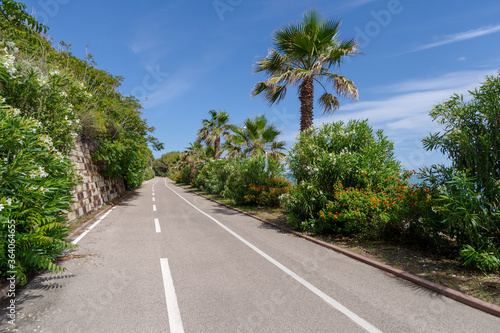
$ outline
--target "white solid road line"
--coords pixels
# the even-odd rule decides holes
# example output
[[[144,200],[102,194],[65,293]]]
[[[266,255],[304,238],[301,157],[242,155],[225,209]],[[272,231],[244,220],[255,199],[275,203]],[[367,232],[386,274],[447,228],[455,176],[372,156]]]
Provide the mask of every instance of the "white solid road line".
[[[367,331],[371,333],[383,333],[381,331],[332,298],[286,267],[246,240],[220,222],[191,203],[170,187],[168,185],[165,178],[165,186],[175,193],[178,196],[195,209],[212,220],[213,221],[232,235],[266,259],[277,267],[300,283],[322,299],[336,309],[345,315],[357,324],[362,327]]]
[[[116,206],[112,208],[102,216],[94,223],[89,227],[78,237],[73,241],[71,243],[76,245],[85,235],[102,221],[110,212],[116,208]]]
[[[161,233],[161,228],[159,223],[159,219],[157,218],[154,219],[156,233]]]
[[[177,298],[167,258],[160,258],[161,269],[163,278],[167,308],[169,324],[171,333],[184,333],[183,325],[178,305]]]
[[[156,205],[153,205],[153,211],[156,211],[157,210]]]

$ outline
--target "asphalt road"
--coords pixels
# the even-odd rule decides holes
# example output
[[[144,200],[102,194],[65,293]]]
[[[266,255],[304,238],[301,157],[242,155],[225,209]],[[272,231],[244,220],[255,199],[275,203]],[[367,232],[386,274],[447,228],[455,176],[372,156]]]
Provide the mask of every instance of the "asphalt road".
[[[145,183],[104,217],[78,243],[79,247],[61,263],[68,269],[60,275],[44,274],[35,278],[24,288],[17,290],[15,327],[7,322],[6,300],[1,303],[0,331],[38,332],[336,332],[500,332],[500,319],[419,287],[303,239],[273,229],[252,218],[224,208],[180,188],[162,178],[156,178]]]

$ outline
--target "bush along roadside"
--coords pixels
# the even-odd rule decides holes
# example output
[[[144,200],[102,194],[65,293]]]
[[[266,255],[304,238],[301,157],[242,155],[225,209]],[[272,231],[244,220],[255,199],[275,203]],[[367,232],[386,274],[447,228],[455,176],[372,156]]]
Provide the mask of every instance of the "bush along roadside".
[[[19,110],[10,107],[2,103],[0,107],[0,154],[2,158],[0,165],[0,265],[1,278],[5,278],[13,274],[21,283],[25,283],[28,275],[34,271],[47,269],[56,273],[64,269],[52,263],[63,249],[73,247],[64,240],[69,231],[66,225],[66,214],[70,207],[72,193],[77,177],[74,172],[72,163],[57,150],[50,137],[45,132],[39,121],[21,115]]]
[[[291,185],[285,178],[285,167],[282,162],[259,155],[245,158],[237,157],[226,159],[209,160],[197,167],[193,173],[194,168],[190,166],[184,167],[178,176],[173,178],[177,182],[195,186],[211,194],[216,194],[231,199],[236,205],[270,206],[277,207],[280,203],[279,199],[281,195],[288,193]]]
[[[350,120],[347,124],[341,121],[325,124],[301,134],[298,141],[293,145],[288,159],[292,173],[297,182],[290,193],[282,197],[282,205],[289,213],[295,228],[318,234],[358,235],[374,239],[402,238],[413,240],[432,237],[427,224],[433,219],[431,207],[435,196],[435,191],[426,185],[412,185],[408,181],[415,172],[402,169],[400,164],[394,157],[393,151],[394,147],[381,130],[374,132],[367,121]]]

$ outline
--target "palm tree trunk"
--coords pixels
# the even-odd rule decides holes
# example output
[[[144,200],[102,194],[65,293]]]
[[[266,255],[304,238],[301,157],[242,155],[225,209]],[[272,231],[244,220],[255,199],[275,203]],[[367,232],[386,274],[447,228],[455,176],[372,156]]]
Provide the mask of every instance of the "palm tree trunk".
[[[303,132],[308,129],[312,125],[313,121],[313,109],[314,93],[313,78],[305,78],[300,87],[300,94],[299,99],[301,102],[301,107],[300,111],[301,115],[300,124],[300,131]]]
[[[214,159],[218,159],[219,158],[220,142],[220,136],[216,138],[214,142]]]

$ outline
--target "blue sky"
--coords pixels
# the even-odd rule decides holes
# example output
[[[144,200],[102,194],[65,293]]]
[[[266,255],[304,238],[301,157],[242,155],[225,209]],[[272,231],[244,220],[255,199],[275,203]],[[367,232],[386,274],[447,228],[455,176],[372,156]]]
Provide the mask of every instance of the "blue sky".
[[[295,89],[290,89],[284,101],[270,108],[262,97],[249,98],[254,83],[267,79],[264,74],[253,74],[253,64],[258,56],[265,56],[272,45],[271,32],[290,22],[299,21],[304,11],[313,6],[328,18],[342,19],[341,38],[358,38],[363,55],[357,55],[344,64],[338,73],[349,77],[358,87],[360,97],[356,104],[344,99],[339,110],[332,115],[324,116],[319,108],[315,109],[315,125],[331,121],[368,118],[374,128],[382,128],[387,136],[396,143],[396,155],[406,168],[411,169],[444,161],[440,154],[425,152],[420,141],[430,132],[439,131],[438,125],[432,122],[428,114],[432,106],[448,98],[454,92],[465,94],[483,82],[486,75],[494,75],[500,68],[500,2],[496,0],[467,1],[383,0],[326,0],[322,1],[248,0],[168,0],[120,1],[37,0],[25,2],[41,22],[48,25],[55,42],[63,40],[72,44],[73,55],[84,58],[86,43],[100,68],[125,78],[121,91],[138,97],[144,104],[144,116],[156,130],[155,134],[165,145],[165,151],[153,153],[158,157],[167,151],[182,150],[195,140],[195,133],[210,109],[224,109],[230,114],[232,123],[241,124],[245,118],[264,113],[283,133],[281,138],[291,145],[299,131],[299,103]]]

